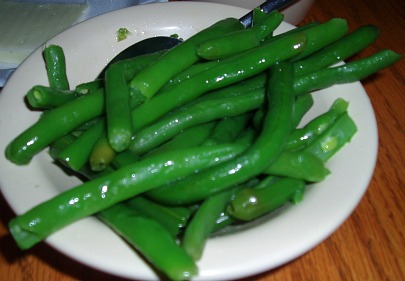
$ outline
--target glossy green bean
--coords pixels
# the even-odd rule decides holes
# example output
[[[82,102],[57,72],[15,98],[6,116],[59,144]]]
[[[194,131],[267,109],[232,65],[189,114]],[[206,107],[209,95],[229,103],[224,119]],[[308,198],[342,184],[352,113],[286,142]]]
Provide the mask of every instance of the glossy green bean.
[[[160,224],[156,221],[140,215],[136,212],[124,204],[120,203],[100,212],[98,217],[121,236],[136,249],[156,268],[172,280],[180,280],[189,279],[198,274],[198,268],[193,260],[177,243],[174,237]]]
[[[68,80],[66,72],[66,66],[65,55],[62,47],[57,45],[53,44],[46,46],[43,52],[49,85],[52,88],[63,90],[68,90],[70,89]]]

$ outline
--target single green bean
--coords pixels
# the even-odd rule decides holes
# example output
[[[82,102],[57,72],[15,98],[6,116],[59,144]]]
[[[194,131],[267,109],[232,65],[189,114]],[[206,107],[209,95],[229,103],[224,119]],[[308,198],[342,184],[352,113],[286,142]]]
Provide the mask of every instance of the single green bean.
[[[234,198],[229,205],[226,211],[233,217],[243,221],[249,221],[253,220],[279,208],[289,202],[297,203],[301,201],[305,190],[305,182],[301,180],[287,178],[283,178],[265,188],[256,189],[250,188],[243,189],[237,192]]]
[[[246,127],[251,118],[251,114],[243,114],[231,117],[226,117],[218,121],[212,131],[211,135],[205,141],[202,145],[206,145],[219,144],[233,142],[237,136],[239,136]]]
[[[91,153],[93,148],[97,142],[99,138],[103,133],[105,128],[105,122],[98,122],[92,126],[88,129],[84,131],[77,137],[75,141],[68,146],[57,155],[57,159],[62,162],[68,167],[75,171],[80,171],[88,163],[89,159]]]
[[[77,85],[76,86],[74,91],[79,95],[85,95],[93,92],[99,89],[104,87],[104,80],[100,79],[96,79],[91,81],[82,83]]]
[[[66,64],[64,52],[61,46],[51,44],[45,47],[43,54],[45,62],[47,74],[49,85],[52,88],[63,90],[68,90],[70,89],[68,80],[66,72]]]
[[[121,236],[137,250],[156,268],[172,280],[182,280],[189,279],[198,274],[197,266],[190,256],[178,245],[174,237],[159,223],[151,219],[142,216],[124,204],[117,204],[100,212],[98,217]]]
[[[317,157],[310,153],[305,151],[298,151],[294,152],[288,151],[284,151],[264,172],[265,174],[288,177],[296,179],[304,180],[310,182],[319,182],[325,179],[330,173],[329,169],[326,168],[323,161],[322,161]]]
[[[348,30],[348,25],[346,19],[334,18],[325,22],[303,30],[302,33],[304,33],[308,39],[306,48],[302,53],[292,59],[292,61],[297,61],[324,48],[347,34]]]
[[[124,150],[128,147],[131,140],[133,130],[131,116],[130,97],[129,90],[123,69],[119,67],[119,64],[114,64],[105,72],[105,88],[107,131],[108,140],[111,146],[116,152],[120,152]]]
[[[221,213],[225,211],[227,205],[228,205],[235,190],[231,189],[232,190],[226,190],[205,199],[191,219],[184,232],[181,245],[189,255],[196,261],[200,260],[207,240],[214,230],[218,217],[220,217]]]
[[[156,148],[145,154],[144,157],[147,157],[151,155],[177,149],[191,147],[195,147],[201,145],[210,135],[212,131],[216,124],[216,122],[211,122],[205,123],[188,128],[183,131],[168,141]]]
[[[105,131],[103,130],[100,136],[96,141],[97,142],[93,145],[93,149],[90,152],[89,159],[89,163],[92,171],[101,171],[108,167],[115,157],[117,153],[114,149],[112,149]]]
[[[73,91],[67,90],[62,90],[45,86],[40,85],[36,85],[29,90],[26,95],[26,99],[28,103],[32,108],[37,109],[49,109],[57,107],[63,104],[76,98],[77,94]]]
[[[9,144],[6,149],[6,157],[14,163],[19,165],[28,164],[34,155],[38,153],[53,142],[88,121],[99,116],[104,113],[104,93],[102,89],[94,93],[77,98],[63,105],[48,111],[42,115],[40,119],[30,127],[24,131],[11,142]]]

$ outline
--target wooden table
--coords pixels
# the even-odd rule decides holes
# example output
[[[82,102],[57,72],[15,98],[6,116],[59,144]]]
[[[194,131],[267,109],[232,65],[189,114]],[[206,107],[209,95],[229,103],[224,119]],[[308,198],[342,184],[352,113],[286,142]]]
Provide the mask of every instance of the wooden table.
[[[363,82],[375,109],[379,132],[379,154],[375,172],[366,195],[349,219],[329,238],[307,254],[277,269],[246,279],[259,281],[292,280],[346,280],[374,280],[405,280],[405,129],[405,58],[394,66]],[[5,225],[13,214],[2,197],[0,199],[0,279],[5,281],[34,280],[58,280],[62,281],[75,280],[123,280],[98,271],[93,270],[62,255],[43,243],[25,252],[20,251],[9,236]],[[373,46],[361,55],[367,55],[383,48],[388,48],[405,55],[405,2],[398,0],[379,1],[375,0],[344,0],[338,1],[318,0],[303,22],[316,20],[324,21],[334,17],[342,17],[348,20],[351,29],[370,23],[381,27],[381,36]]]

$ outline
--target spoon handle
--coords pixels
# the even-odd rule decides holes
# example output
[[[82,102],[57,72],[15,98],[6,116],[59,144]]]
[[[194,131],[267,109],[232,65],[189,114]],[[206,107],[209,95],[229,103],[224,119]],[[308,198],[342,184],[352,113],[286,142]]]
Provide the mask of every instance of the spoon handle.
[[[296,0],[268,0],[263,3],[259,6],[261,10],[267,13],[268,13],[274,10],[279,10],[286,7],[294,2],[296,2]],[[248,13],[240,18],[240,22],[246,27],[248,27],[252,26],[253,20],[253,10]]]

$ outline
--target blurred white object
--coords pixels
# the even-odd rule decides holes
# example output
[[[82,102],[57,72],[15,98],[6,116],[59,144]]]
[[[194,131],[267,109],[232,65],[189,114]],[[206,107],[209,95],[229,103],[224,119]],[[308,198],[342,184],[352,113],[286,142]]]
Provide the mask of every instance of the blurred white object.
[[[33,51],[55,35],[76,24],[84,20],[115,10],[131,6],[145,4],[160,2],[167,2],[167,0],[60,0],[0,0],[0,89],[18,65]]]
[[[300,0],[283,10],[285,16],[284,20],[291,24],[296,25],[302,21],[309,11],[315,0]],[[263,0],[196,0],[202,2],[207,2],[225,4],[230,5],[237,6],[249,9],[253,9],[257,7],[265,1]]]

